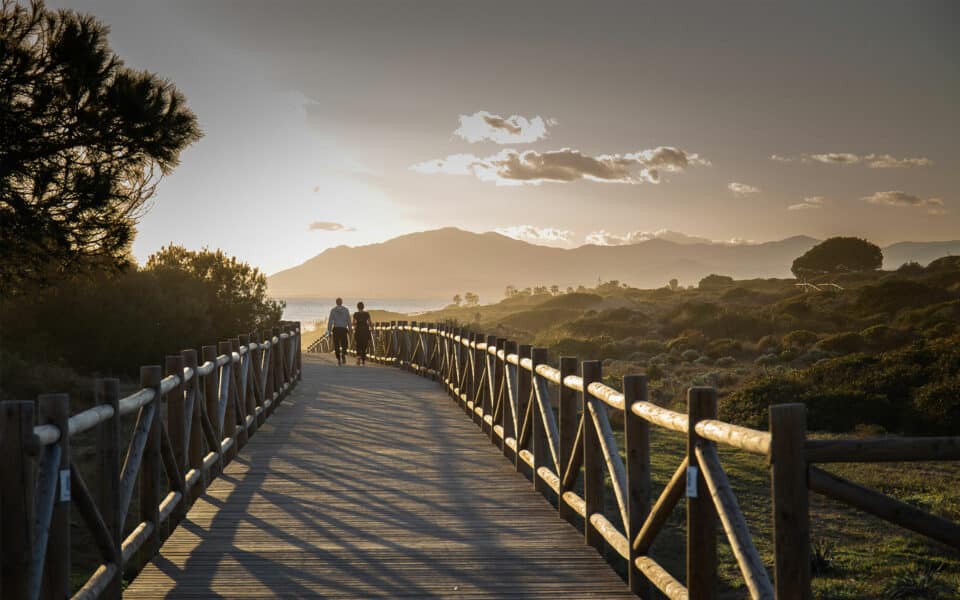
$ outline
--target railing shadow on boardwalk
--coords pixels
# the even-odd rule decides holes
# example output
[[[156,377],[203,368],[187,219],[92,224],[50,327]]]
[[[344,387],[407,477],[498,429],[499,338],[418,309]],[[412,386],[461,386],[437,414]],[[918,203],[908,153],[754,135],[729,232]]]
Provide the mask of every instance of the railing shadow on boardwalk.
[[[563,517],[583,527],[585,543],[604,553],[608,548],[627,560],[630,590],[647,597],[651,584],[670,598],[714,598],[718,587],[717,536],[721,527],[752,598],[811,598],[809,491],[813,491],[960,550],[960,525],[818,468],[816,463],[960,460],[960,437],[807,440],[805,408],[802,404],[783,404],[770,407],[770,431],[757,431],[717,420],[717,394],[713,388],[690,388],[687,398],[688,414],[666,410],[647,401],[645,376],[624,376],[621,393],[601,383],[601,362],[560,358],[558,370],[547,364],[548,351],[450,325],[397,321],[374,324],[370,338],[371,358],[439,381],[463,410],[544,495],[551,498]],[[720,460],[718,445],[765,457],[770,467],[774,560],[771,577],[752,540],[751,533]],[[686,504],[686,586],[648,555],[653,542],[681,498]],[[687,436],[687,452],[659,497],[651,505],[650,434],[651,425]],[[621,455],[608,414],[611,410],[624,419],[624,450]],[[606,513],[603,494],[611,492],[616,499],[613,522]],[[308,352],[330,351],[330,340],[324,336],[308,347]]]
[[[40,424],[36,424],[34,401],[4,401],[0,410],[0,512],[0,593],[3,598],[63,598],[71,595],[71,509],[75,509],[88,530],[102,562],[74,598],[121,597],[123,576],[132,577],[149,561],[184,517],[189,508],[255,434],[299,380],[301,364],[300,323],[282,322],[280,328],[236,337],[166,358],[165,364],[141,367],[141,390],[120,399],[118,379],[96,380],[96,406],[71,416],[67,394],[44,394],[38,400]],[[88,431],[96,437],[95,487],[88,486],[79,463],[70,453],[71,438]],[[125,455],[121,449],[121,417],[136,414],[136,420]]]
[[[520,548],[500,544],[498,540],[527,535],[530,527],[492,514],[523,516],[515,509],[532,505],[542,519],[554,522],[571,546],[578,541],[511,473],[509,469],[475,446],[484,439],[447,408],[435,387],[380,368],[351,370],[349,377],[356,388],[340,389],[328,376],[348,371],[317,364],[318,359],[306,360],[305,379],[296,398],[285,403],[282,415],[273,420],[274,434],[259,440],[279,449],[274,453],[253,445],[251,462],[238,473],[240,458],[218,483],[235,482],[233,490],[213,500],[223,508],[208,521],[192,512],[193,540],[167,547],[153,565],[161,572],[146,575],[156,583],[136,581],[135,590],[142,593],[163,580],[171,583],[170,595],[217,596],[224,588],[222,568],[234,572],[250,589],[267,589],[290,596],[377,597],[442,597],[454,591],[439,592],[436,583],[424,582],[423,569],[429,569],[429,579],[456,581],[460,590],[498,598],[509,585],[512,596],[535,597],[542,592],[535,582],[560,581],[570,574],[547,560],[532,559]],[[484,570],[475,558],[493,558],[500,566],[517,565],[514,569]],[[510,491],[487,495],[477,487],[494,486],[506,481]],[[297,549],[310,558],[312,569],[291,558]],[[516,570],[536,566],[537,580]],[[170,552],[187,558],[180,564],[163,556]],[[496,464],[495,476],[476,475]],[[255,533],[264,537],[255,543],[244,537]],[[449,550],[450,556],[438,556],[437,548]],[[614,576],[606,580],[620,588]],[[402,422],[417,424],[404,429]],[[382,378],[372,384],[369,376]]]

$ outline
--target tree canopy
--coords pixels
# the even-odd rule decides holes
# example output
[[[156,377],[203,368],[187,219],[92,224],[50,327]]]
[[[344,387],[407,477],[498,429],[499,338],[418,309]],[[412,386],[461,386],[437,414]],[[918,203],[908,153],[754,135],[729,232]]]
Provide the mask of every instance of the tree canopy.
[[[177,166],[181,151],[202,136],[195,116],[186,105],[184,96],[170,83],[149,72],[127,68],[107,43],[108,28],[92,17],[67,10],[48,10],[38,0],[27,7],[3,0],[0,15],[0,292],[13,295],[24,283],[51,280],[59,274],[96,270],[115,270],[127,266],[135,227],[160,178]]]
[[[815,246],[801,256],[794,260],[791,270],[795,276],[799,278],[812,275],[850,271],[876,270],[881,267],[883,258],[881,248],[863,239],[854,237],[832,237]]]
[[[149,256],[144,271],[168,278],[182,276],[195,288],[199,285],[192,295],[203,294],[204,305],[211,314],[211,322],[216,323],[220,332],[243,332],[273,325],[281,319],[284,303],[268,297],[266,276],[255,267],[226,255],[222,250],[212,251],[205,248],[199,251],[193,251],[172,244]]]

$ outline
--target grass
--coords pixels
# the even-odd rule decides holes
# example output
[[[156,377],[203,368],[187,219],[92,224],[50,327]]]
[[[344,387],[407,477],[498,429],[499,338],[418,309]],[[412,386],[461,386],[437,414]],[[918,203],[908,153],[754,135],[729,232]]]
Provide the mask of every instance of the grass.
[[[816,598],[910,598],[943,599],[960,597],[960,552],[862,512],[811,492],[810,497],[811,538],[811,564],[814,568],[813,593]],[[953,462],[934,463],[836,464],[825,466],[829,471],[955,522],[960,518],[960,464]],[[721,461],[751,532],[754,542],[772,577],[773,553],[773,528],[768,469],[763,458],[730,448],[720,448]],[[681,501],[656,540],[650,555],[681,581],[685,581],[685,510]],[[684,456],[686,440],[682,435],[656,428],[651,432],[651,469],[654,486],[652,502],[658,496]],[[745,584],[720,526],[718,553],[721,598],[748,598]],[[613,492],[609,485],[604,499],[609,520],[619,524]],[[613,566],[623,575],[626,566],[617,556]],[[622,434],[618,433],[618,443],[622,450]]]

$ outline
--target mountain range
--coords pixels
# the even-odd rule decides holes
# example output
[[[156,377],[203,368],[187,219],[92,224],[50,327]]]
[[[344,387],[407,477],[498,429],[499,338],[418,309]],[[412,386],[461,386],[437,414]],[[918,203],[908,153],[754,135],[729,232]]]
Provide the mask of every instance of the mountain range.
[[[469,291],[479,294],[483,303],[501,299],[508,284],[521,288],[540,285],[565,287],[581,285],[593,286],[599,281],[617,280],[639,288],[663,287],[674,277],[683,285],[695,285],[702,277],[714,273],[739,278],[791,277],[790,268],[793,260],[821,241],[807,236],[796,236],[777,241],[745,245],[653,239],[633,244],[610,246],[587,245],[568,249],[531,244],[496,233],[473,233],[452,227],[399,236],[381,243],[355,247],[341,246],[331,248],[295,267],[275,273],[267,279],[271,295],[280,298],[324,298],[338,295],[353,298],[441,299]],[[936,242],[900,242],[883,248],[885,269],[893,269],[910,260],[924,264],[943,255],[960,254],[960,240]]]

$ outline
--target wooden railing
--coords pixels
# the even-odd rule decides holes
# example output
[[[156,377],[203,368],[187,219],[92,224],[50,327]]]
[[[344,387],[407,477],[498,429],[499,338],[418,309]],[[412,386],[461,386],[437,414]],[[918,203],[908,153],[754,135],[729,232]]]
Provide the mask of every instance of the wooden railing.
[[[623,376],[621,392],[601,383],[601,361],[560,357],[557,369],[548,364],[548,350],[451,327],[393,321],[374,325],[369,358],[439,381],[462,408],[541,493],[554,499],[561,517],[584,528],[585,543],[603,551],[606,544],[627,561],[629,589],[646,598],[652,584],[669,598],[715,598],[718,586],[717,529],[722,528],[752,598],[811,598],[809,489],[956,548],[960,548],[960,526],[816,468],[813,463],[944,460],[960,460],[960,437],[828,440],[807,440],[805,406],[797,403],[771,406],[769,431],[753,430],[717,420],[717,391],[708,387],[690,387],[687,396],[687,415],[660,407],[648,401],[646,376]],[[774,562],[768,569],[758,552],[718,454],[718,444],[765,457],[770,467]],[[686,503],[686,583],[682,583],[650,555],[651,546],[679,501]],[[687,436],[686,452],[658,498],[652,499],[650,427],[658,427]],[[609,477],[616,508],[610,517],[604,510],[604,470]],[[610,410],[622,416],[624,449],[621,454],[610,420]],[[329,344],[323,338],[310,346],[310,351],[325,351]]]
[[[141,390],[120,399],[118,379],[97,379],[94,407],[71,416],[67,394],[46,394],[38,397],[39,425],[34,422],[34,401],[3,401],[0,416],[0,552],[1,561],[0,596],[5,599],[67,598],[71,591],[70,509],[75,508],[92,535],[102,563],[73,598],[121,598],[122,574],[134,574],[153,557],[192,504],[257,430],[301,377],[300,323],[285,322],[261,339],[260,334],[244,335],[203,348],[167,357],[164,369],[157,365],[140,367]],[[96,438],[96,489],[88,484],[71,454],[71,438],[90,430]],[[120,436],[121,417],[136,412],[137,418],[125,457],[121,457]],[[124,527],[137,483],[139,521],[126,536]]]

